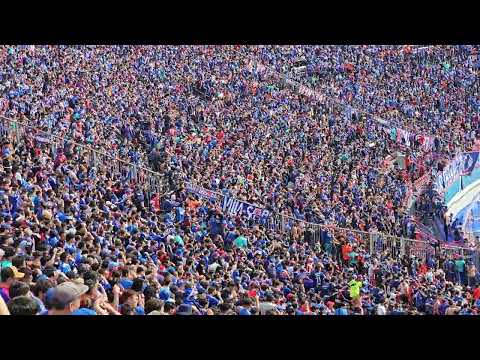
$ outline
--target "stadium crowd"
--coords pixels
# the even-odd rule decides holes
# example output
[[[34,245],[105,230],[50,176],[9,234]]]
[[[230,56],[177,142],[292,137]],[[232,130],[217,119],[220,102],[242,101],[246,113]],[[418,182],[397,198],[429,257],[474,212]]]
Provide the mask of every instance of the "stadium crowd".
[[[454,74],[448,76],[438,63],[418,71],[416,55],[382,56],[370,52],[368,47],[296,47],[315,67],[318,58],[339,59],[324,78],[313,83],[328,81],[331,97],[353,104],[355,109],[334,102],[319,103],[302,96],[257,65],[253,59],[288,62],[295,57],[271,47],[117,46],[6,46],[0,48],[1,115],[30,124],[31,133],[12,136],[15,131],[2,129],[0,252],[2,311],[14,314],[166,314],[446,314],[474,314],[478,311],[480,292],[475,265],[466,259],[449,257],[440,249],[423,259],[385,251],[371,255],[367,244],[350,235],[327,232],[319,241],[313,241],[296,226],[284,233],[249,223],[244,216],[232,216],[208,200],[186,191],[184,180],[300,220],[366,231],[379,231],[399,236],[415,236],[404,203],[411,182],[429,170],[421,160],[433,151],[447,157],[474,144],[478,117],[478,95],[465,90],[477,64],[463,51],[439,46],[426,59],[447,61]],[[126,182],[99,162],[92,164],[84,148],[67,142],[52,149],[45,133],[61,136],[158,171],[168,179],[169,196],[148,196],[132,183]],[[419,84],[430,83],[444,106],[430,105],[436,96],[427,90],[410,93],[402,82],[415,78],[417,73],[426,74]],[[407,154],[406,171],[395,165],[385,169],[384,160],[400,149]],[[414,130],[415,139],[398,141],[397,130],[407,125]],[[353,78],[342,68],[333,68],[347,60],[353,62]],[[382,117],[401,127],[385,127],[373,117]],[[431,147],[425,146],[425,136],[436,134]],[[447,116],[451,111],[463,115],[461,122]],[[381,94],[390,94],[392,103],[381,102]],[[400,112],[418,120],[403,122]],[[355,96],[344,95],[349,86],[355,89]],[[409,104],[414,97],[422,104]],[[398,100],[392,91],[401,91]],[[443,80],[448,85],[436,87]]]

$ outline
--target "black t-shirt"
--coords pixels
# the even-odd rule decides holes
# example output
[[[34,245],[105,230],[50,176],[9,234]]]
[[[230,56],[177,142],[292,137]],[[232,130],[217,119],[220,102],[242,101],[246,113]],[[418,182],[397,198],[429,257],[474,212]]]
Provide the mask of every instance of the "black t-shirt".
[[[9,168],[11,167],[11,163],[9,159],[5,158],[3,160],[3,167],[5,168]]]

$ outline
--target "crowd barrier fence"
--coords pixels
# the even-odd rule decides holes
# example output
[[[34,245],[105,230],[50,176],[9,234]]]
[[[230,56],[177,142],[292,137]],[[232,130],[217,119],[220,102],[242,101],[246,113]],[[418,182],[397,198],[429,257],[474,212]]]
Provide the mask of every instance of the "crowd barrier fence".
[[[143,190],[148,202],[155,196],[163,197],[171,190],[162,174],[124,160],[75,141],[42,130],[23,122],[0,116],[0,136],[7,137],[14,145],[24,141],[35,141],[55,158],[59,150],[72,145],[83,150],[75,155],[79,159],[87,162],[90,170],[108,174],[111,179],[129,182],[138,190]],[[371,254],[414,255],[420,258],[425,258],[434,254],[436,250],[433,242],[421,241],[403,237],[397,237],[378,232],[369,232],[338,227],[331,225],[311,223],[282,213],[270,212],[268,216],[250,216],[247,220],[251,225],[255,224],[275,232],[301,240],[322,244],[327,251],[335,251],[334,241],[342,237],[350,240],[368,250]],[[457,255],[469,257],[478,264],[478,253],[476,249],[471,249],[441,245],[441,250],[452,256]],[[221,206],[226,195],[194,185],[210,198],[214,195],[217,205]],[[256,205],[248,204],[257,209]]]

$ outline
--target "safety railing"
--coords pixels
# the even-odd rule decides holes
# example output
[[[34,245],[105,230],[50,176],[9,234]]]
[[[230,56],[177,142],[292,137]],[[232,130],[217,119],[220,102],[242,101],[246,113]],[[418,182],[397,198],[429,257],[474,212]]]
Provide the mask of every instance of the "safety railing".
[[[321,243],[327,251],[334,251],[337,239],[343,238],[368,250],[371,254],[412,255],[422,258],[434,254],[434,245],[429,242],[394,236],[376,232],[368,232],[334,226],[326,224],[316,224],[281,213],[270,211],[256,205],[233,199],[238,203],[230,204],[225,201],[226,195],[186,182],[186,189],[191,192],[214,201],[218,207],[223,207],[227,216],[232,209],[244,218],[247,225],[258,225],[262,227],[297,240],[315,243]],[[15,144],[25,141],[34,141],[54,158],[59,149],[73,145],[82,149],[81,154],[77,154],[76,160],[85,160],[90,167],[102,174],[108,175],[112,179],[129,182],[137,189],[143,190],[147,197],[148,202],[155,194],[164,195],[168,190],[164,176],[159,173],[108,154],[81,143],[43,131],[23,122],[0,116],[0,135],[7,137]],[[449,253],[453,255],[462,255],[470,249],[448,247]],[[471,256],[477,258],[476,250],[472,250]],[[230,205],[230,210],[224,208]]]
[[[0,116],[0,135],[8,138],[14,144],[19,143],[23,138],[27,141],[35,142],[37,146],[42,148],[54,158],[58,153],[59,149],[63,151],[67,146],[81,148],[82,152],[75,155],[78,160],[80,158],[88,164],[90,169],[95,171],[99,174],[104,174],[108,176],[133,185],[139,190],[143,191],[148,202],[156,194],[161,196],[168,191],[165,177],[159,173],[109,154],[73,140],[44,131],[26,123]]]
[[[257,225],[288,237],[299,240],[315,243],[320,242],[326,250],[335,248],[333,242],[341,238],[348,240],[357,245],[362,246],[372,254],[383,254],[388,253],[394,256],[411,255],[424,259],[435,254],[435,245],[438,244],[440,250],[447,249],[450,256],[456,255],[461,256],[469,251],[473,251],[472,256],[476,258],[476,249],[440,245],[436,239],[430,237],[425,240],[420,240],[403,237],[399,237],[378,232],[369,232],[339,227],[332,225],[311,223],[302,219],[295,218],[286,214],[260,209],[262,211],[255,211],[259,206],[238,200],[236,204],[232,204],[225,200],[226,195],[219,192],[205,189],[187,182],[187,189],[199,196],[212,200],[218,207],[223,208],[225,215],[229,216],[229,211],[233,208],[237,216],[243,217],[245,223],[252,225]]]
[[[433,144],[433,135],[423,132],[419,134],[418,131],[407,126],[408,121],[404,118],[403,124],[400,124],[391,120],[386,120],[374,114],[349,104],[346,104],[338,98],[328,94],[329,87],[322,88],[321,92],[303,84],[289,74],[280,73],[272,67],[252,57],[249,67],[255,66],[259,72],[265,72],[278,81],[281,81],[293,88],[299,93],[326,105],[350,109],[358,114],[362,114],[371,118],[384,126],[388,125],[397,127],[398,130],[408,134],[423,135],[427,140],[424,145],[425,149],[431,148]],[[244,57],[244,55],[232,47],[232,51]]]

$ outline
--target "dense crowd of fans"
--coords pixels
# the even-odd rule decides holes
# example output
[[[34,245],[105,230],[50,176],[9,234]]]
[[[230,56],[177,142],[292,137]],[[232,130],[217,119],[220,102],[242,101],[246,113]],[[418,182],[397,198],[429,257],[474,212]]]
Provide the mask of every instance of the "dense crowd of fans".
[[[214,202],[186,191],[186,181],[300,220],[364,231],[378,231],[398,236],[414,236],[405,204],[411,182],[431,170],[430,153],[446,157],[473,145],[478,127],[478,95],[472,82],[477,72],[476,47],[433,47],[425,52],[389,47],[327,47],[136,46],[0,46],[0,114],[27,124],[30,131],[15,136],[15,123],[3,121],[0,185],[0,295],[0,311],[15,314],[137,314],[243,314],[476,314],[480,297],[475,265],[469,259],[449,257],[440,249],[423,258],[386,251],[371,254],[368,245],[349,233],[327,232],[314,242],[296,225],[287,232],[273,231],[222,211]],[[132,182],[127,182],[101,162],[92,163],[84,147],[68,141],[53,148],[48,139],[51,133],[157,171],[167,180],[169,195],[148,196]],[[335,101],[318,102],[302,95],[269,72],[262,71],[262,62],[319,90]],[[396,157],[397,150],[406,153],[406,166],[384,166],[386,159]],[[409,129],[416,139],[398,140],[398,129]],[[305,73],[294,71],[298,60],[307,62]],[[433,136],[432,147],[425,147],[425,137]],[[384,126],[376,116],[394,125]]]

